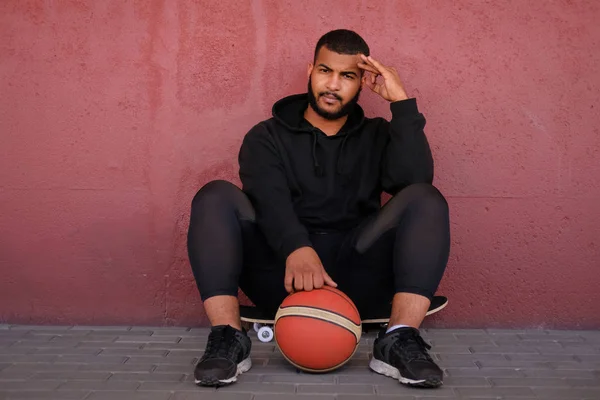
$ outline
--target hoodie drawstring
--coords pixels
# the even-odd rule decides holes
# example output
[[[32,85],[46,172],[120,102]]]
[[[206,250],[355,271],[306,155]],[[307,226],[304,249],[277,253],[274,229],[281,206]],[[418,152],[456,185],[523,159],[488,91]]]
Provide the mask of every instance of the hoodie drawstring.
[[[318,146],[317,132],[313,130],[312,132],[313,136],[313,144],[312,149],[313,163],[315,174],[320,177],[323,176],[324,172],[323,167],[319,163],[317,153],[317,144]],[[343,155],[346,142],[350,135],[345,135],[343,139],[338,153],[336,165],[336,170],[337,174],[343,174]]]
[[[312,150],[313,162],[315,173],[318,177],[323,176],[323,169],[320,165],[318,161],[318,158],[316,153],[317,149],[317,134],[314,130],[312,131],[313,137],[313,145]]]
[[[338,174],[342,174],[343,173],[342,168],[343,160],[344,148],[349,135],[345,135],[342,141],[338,155],[336,166],[336,170]]]

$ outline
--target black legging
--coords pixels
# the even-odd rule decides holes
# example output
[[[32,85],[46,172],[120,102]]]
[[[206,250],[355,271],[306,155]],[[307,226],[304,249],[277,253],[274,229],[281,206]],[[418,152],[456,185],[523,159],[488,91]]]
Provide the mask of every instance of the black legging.
[[[356,304],[362,317],[381,313],[382,307],[388,307],[395,292],[417,293],[431,299],[436,291],[444,273],[449,256],[450,240],[448,204],[443,196],[434,186],[427,184],[416,184],[407,187],[390,199],[380,211],[351,231],[325,234],[318,233],[310,234],[311,241],[327,272],[338,285]],[[285,261],[276,255],[255,223],[255,213],[251,202],[238,187],[226,181],[211,181],[200,189],[193,199],[188,237],[188,253],[192,269],[202,300],[218,295],[237,295],[239,287],[254,304],[271,312],[275,311],[287,294],[284,287]]]

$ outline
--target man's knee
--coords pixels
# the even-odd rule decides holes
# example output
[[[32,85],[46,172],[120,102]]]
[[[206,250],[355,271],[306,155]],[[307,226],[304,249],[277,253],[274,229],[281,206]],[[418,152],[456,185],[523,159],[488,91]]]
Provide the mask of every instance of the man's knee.
[[[245,219],[254,220],[255,216],[254,209],[249,200],[243,191],[231,182],[224,180],[213,180],[204,185],[195,195],[192,201],[192,210],[203,209],[207,207],[213,210],[222,207],[233,207],[240,218]]]
[[[394,196],[389,201],[391,208],[395,206],[400,207],[408,202],[409,207],[414,207],[425,210],[446,213],[448,212],[448,204],[446,199],[442,193],[433,185],[425,183],[419,183],[408,186]]]

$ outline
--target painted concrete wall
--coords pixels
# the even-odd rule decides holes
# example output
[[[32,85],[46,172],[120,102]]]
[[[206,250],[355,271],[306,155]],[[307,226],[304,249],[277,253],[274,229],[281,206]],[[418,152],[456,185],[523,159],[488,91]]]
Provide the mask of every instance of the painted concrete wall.
[[[339,26],[357,30],[370,44],[374,57],[397,68],[428,121],[426,132],[435,153],[437,185],[450,200],[453,241],[449,267],[439,292],[451,297],[450,307],[427,322],[428,326],[600,328],[600,205],[600,150],[598,94],[600,90],[600,5],[594,1],[305,1],[96,1],[4,0],[0,4],[0,322],[91,324],[202,324],[206,322],[188,264],[185,241],[191,197],[203,183],[219,178],[238,182],[236,156],[243,135],[255,123],[270,116],[270,105],[281,96],[306,90],[305,70],[319,36]],[[386,103],[366,91],[361,101],[368,114],[390,116]]]

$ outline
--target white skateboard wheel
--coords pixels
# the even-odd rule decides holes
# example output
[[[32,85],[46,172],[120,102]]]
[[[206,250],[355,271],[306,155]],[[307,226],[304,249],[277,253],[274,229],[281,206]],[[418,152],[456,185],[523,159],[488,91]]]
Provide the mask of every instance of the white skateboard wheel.
[[[273,338],[274,334],[272,329],[271,328],[267,326],[263,326],[258,330],[258,334],[257,335],[260,341],[263,342],[270,342]]]
[[[254,324],[253,322],[253,330],[256,332],[258,332],[263,325],[259,323],[255,322]]]

